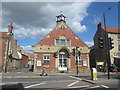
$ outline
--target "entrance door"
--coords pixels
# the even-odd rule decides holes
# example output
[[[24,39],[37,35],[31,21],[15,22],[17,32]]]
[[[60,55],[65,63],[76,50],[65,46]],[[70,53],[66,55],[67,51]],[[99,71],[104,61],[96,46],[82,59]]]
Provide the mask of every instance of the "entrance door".
[[[66,71],[67,69],[67,56],[64,54],[59,54],[59,70],[62,71]]]

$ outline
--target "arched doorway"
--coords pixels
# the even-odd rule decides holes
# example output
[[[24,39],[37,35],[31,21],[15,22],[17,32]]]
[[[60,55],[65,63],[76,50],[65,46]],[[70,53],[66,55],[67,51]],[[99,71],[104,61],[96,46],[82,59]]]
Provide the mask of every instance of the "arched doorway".
[[[68,66],[69,62],[68,64],[69,53],[68,49],[64,48],[63,48],[59,50],[58,55],[58,70],[61,71],[67,71],[68,70]]]

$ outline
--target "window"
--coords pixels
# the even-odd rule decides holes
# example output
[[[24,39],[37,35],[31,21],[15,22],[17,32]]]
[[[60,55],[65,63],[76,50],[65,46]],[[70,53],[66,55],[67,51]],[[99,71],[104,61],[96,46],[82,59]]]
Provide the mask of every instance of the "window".
[[[120,39],[120,35],[118,35],[118,39]]]
[[[118,51],[120,51],[120,44],[118,47]]]
[[[49,63],[50,61],[50,56],[43,56],[43,59],[44,63]]]
[[[66,41],[66,45],[69,46],[70,44],[70,40],[68,38]]]
[[[56,39],[56,45],[59,45],[59,39]]]
[[[70,45],[70,39],[55,39],[55,45],[68,46]]]
[[[65,40],[61,39],[60,45],[65,46]]]
[[[82,57],[78,56],[76,58],[76,63],[81,64],[81,58]]]

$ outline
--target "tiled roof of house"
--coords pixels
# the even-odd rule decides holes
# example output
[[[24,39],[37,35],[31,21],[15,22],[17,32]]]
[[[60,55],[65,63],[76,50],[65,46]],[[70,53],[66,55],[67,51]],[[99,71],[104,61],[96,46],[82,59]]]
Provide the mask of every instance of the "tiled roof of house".
[[[110,33],[120,33],[120,28],[118,28],[106,27],[106,31]],[[100,27],[105,30],[105,26],[104,28],[103,23],[99,23],[98,26],[99,27]]]
[[[42,45],[40,44],[45,45],[54,45],[54,38],[58,38],[60,35],[64,35],[68,38],[71,39],[71,46],[87,46],[79,37],[72,32],[72,30],[68,29],[55,29],[48,34],[49,36],[50,37],[46,37],[42,39],[42,40],[37,43],[37,45]]]
[[[9,37],[7,33],[9,32],[0,32],[0,38],[8,38]]]
[[[120,33],[120,29],[118,28],[114,28],[108,27],[106,28],[107,32]]]
[[[20,46],[17,46],[18,50],[20,51],[21,50],[20,54],[21,53],[25,55],[28,56],[29,53]]]

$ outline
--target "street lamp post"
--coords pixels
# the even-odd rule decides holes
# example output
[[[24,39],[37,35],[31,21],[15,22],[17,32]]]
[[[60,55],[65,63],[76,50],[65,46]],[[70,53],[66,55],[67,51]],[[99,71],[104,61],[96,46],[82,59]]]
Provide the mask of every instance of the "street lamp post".
[[[110,79],[110,55],[108,42],[108,34],[106,30],[106,20],[105,13],[107,12],[104,12],[103,15],[104,22],[105,32],[105,49],[106,47],[105,52],[106,56],[105,54],[106,58],[107,62],[106,60],[107,63],[108,73],[108,79]],[[107,11],[111,9],[110,7]]]

